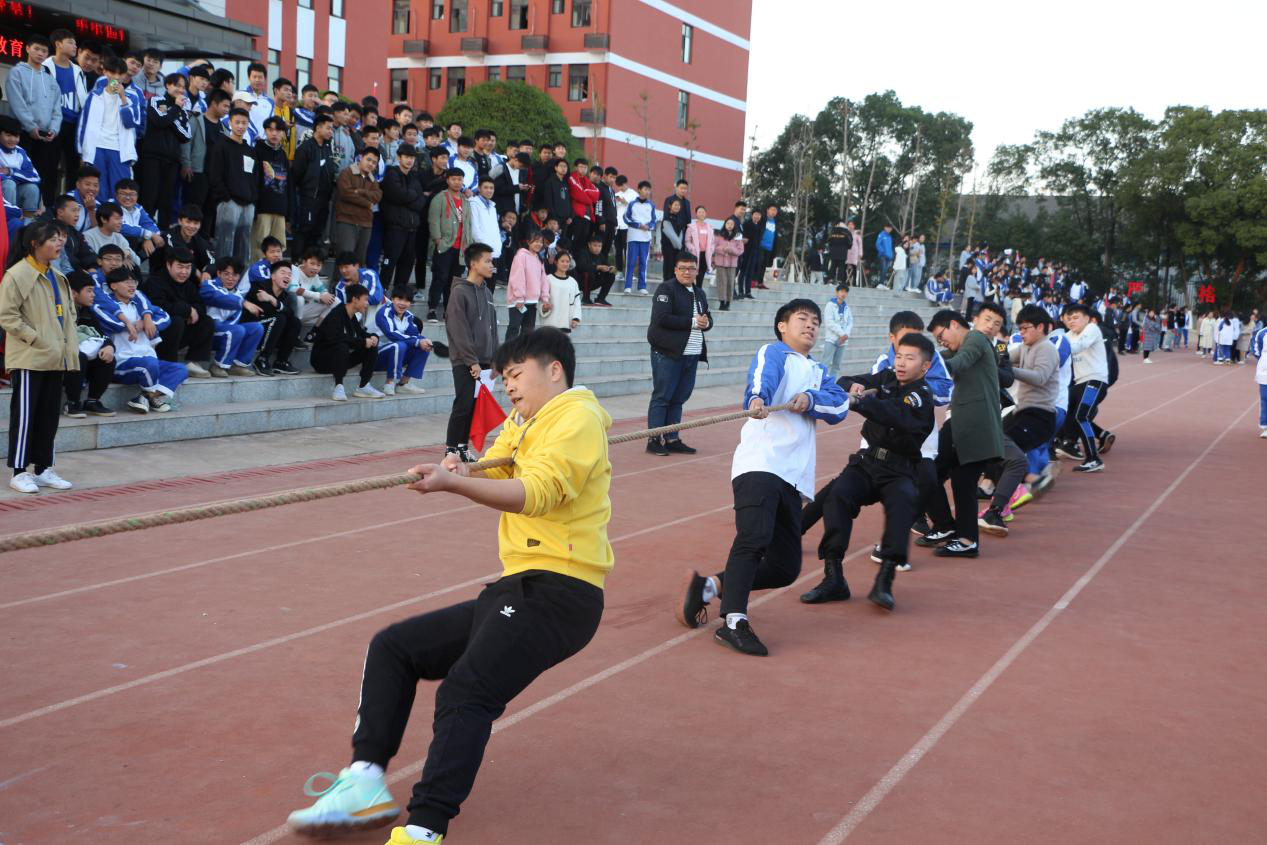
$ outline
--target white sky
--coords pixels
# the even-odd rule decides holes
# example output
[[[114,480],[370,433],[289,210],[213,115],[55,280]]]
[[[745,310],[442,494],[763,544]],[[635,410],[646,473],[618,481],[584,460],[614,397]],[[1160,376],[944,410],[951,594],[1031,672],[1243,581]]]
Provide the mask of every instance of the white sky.
[[[1216,109],[1267,107],[1263,66],[1263,35],[1267,28],[1267,3],[1208,0],[1198,3],[1065,0],[1056,4],[1031,0],[887,3],[861,0],[753,0],[745,158],[753,131],[759,148],[773,143],[793,113],[815,115],[833,95],[858,100],[867,94],[892,88],[904,104],[960,114],[972,122],[977,165],[983,168],[999,143],[1028,143],[1037,129],[1056,129],[1064,119],[1101,106],[1130,106],[1156,121],[1170,104],[1203,105]],[[971,47],[959,42],[971,35]]]

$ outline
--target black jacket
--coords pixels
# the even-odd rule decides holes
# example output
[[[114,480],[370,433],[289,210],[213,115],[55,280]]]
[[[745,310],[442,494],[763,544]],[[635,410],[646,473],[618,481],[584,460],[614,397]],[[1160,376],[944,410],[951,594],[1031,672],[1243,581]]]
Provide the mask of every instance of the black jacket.
[[[301,143],[297,149],[290,170],[290,178],[295,196],[310,201],[329,198],[333,192],[337,173],[337,167],[331,142],[320,144],[311,135]]]
[[[617,225],[617,215],[615,199],[611,187],[600,179],[595,185],[600,193],[599,206],[596,210],[596,223],[607,225],[606,234],[614,235]]]
[[[189,115],[168,95],[161,98],[155,97],[147,105],[146,131],[139,144],[139,153],[142,158],[155,159],[179,166],[181,150],[181,145],[190,141]]]
[[[381,183],[382,199],[380,204],[381,218],[384,225],[402,228],[411,231],[416,230],[419,226],[428,203],[423,184],[416,170],[406,173],[397,166],[386,169]]]
[[[250,205],[256,202],[259,192],[257,167],[254,150],[244,142],[239,143],[226,139],[208,151],[207,171],[213,200],[218,203],[230,200],[242,205]]]
[[[827,240],[827,255],[834,262],[843,263],[847,258],[848,253],[852,246],[853,242],[852,232],[844,227],[833,229]]]
[[[206,307],[199,294],[200,280],[194,270],[184,283],[177,283],[169,277],[165,262],[149,274],[141,290],[150,300],[169,314],[173,320],[188,322],[191,311],[196,311],[199,315],[199,319],[207,319]]]
[[[290,209],[290,198],[289,172],[291,165],[283,146],[274,147],[268,144],[266,140],[260,138],[255,145],[256,169],[258,197],[255,210],[256,214],[271,214],[287,216]]]
[[[662,211],[663,217],[668,220],[671,216],[674,228],[685,236],[686,230],[692,219],[692,209],[689,200],[685,199],[680,200],[681,206],[678,212],[674,215],[669,215],[669,208],[674,199],[679,199],[675,193],[664,200]]]
[[[900,384],[893,369],[884,369],[878,373],[841,377],[837,384],[847,391],[855,383],[876,393],[852,401],[851,406],[854,412],[865,418],[861,433],[871,450],[882,448],[910,460],[912,473],[921,456],[921,446],[935,426],[935,406],[933,394],[923,378],[906,385]]]
[[[708,326],[701,331],[708,332],[712,326],[707,297],[699,285],[688,287],[681,284],[674,279],[660,283],[654,292],[651,316],[647,337],[653,350],[672,358],[681,358],[691,334],[697,304],[699,312],[708,317]],[[707,347],[705,342],[702,348],[699,360],[707,363]]]
[[[348,315],[346,306],[340,303],[331,309],[317,327],[313,347],[314,353],[327,352],[339,344],[347,344],[352,349],[363,348],[369,333],[359,321]]]
[[[179,224],[168,229],[166,250],[176,246],[183,246],[189,249],[194,257],[193,265],[195,273],[207,272],[211,271],[210,265],[214,262],[213,248],[209,240],[200,233],[196,233],[191,241],[187,242],[182,237]]]
[[[519,187],[512,179],[510,175],[511,168],[507,164],[494,180],[494,201],[496,205],[499,219],[508,211],[517,211],[515,204],[515,198],[520,195]]]
[[[560,180],[555,173],[551,173],[544,183],[538,187],[534,198],[535,207],[544,209],[549,217],[553,217],[559,220],[561,225],[566,223],[572,216],[572,204],[566,179]]]

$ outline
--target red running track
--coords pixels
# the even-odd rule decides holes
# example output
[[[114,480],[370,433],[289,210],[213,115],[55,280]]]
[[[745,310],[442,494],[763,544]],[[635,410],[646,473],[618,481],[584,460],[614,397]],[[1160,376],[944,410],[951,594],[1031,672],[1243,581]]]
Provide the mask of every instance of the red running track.
[[[991,842],[1250,842],[1267,830],[1267,807],[1260,799],[1267,687],[1261,672],[1263,601],[1254,528],[1262,519],[1250,486],[1265,449],[1249,412],[1256,395],[1248,368],[1214,369],[1186,355],[1162,355],[1152,368],[1129,359],[1100,416],[1120,437],[1100,476],[1063,475],[1050,496],[1018,514],[1009,539],[985,538],[982,559],[946,562],[915,549],[913,571],[896,579],[897,612],[889,616],[860,601],[810,609],[795,596],[818,576],[810,533],[801,583],[757,597],[752,620],[773,653],[766,661],[733,655],[671,620],[684,568],[718,569],[733,535],[728,475],[738,423],[692,432],[701,454],[682,460],[647,456],[636,444],[614,448],[613,538],[617,559],[601,631],[586,651],[537,680],[499,722],[474,794],[451,830],[454,843]],[[299,787],[311,772],[345,765],[364,649],[373,632],[392,620],[472,596],[496,571],[495,515],[452,499],[391,490],[0,556],[0,843],[293,843],[279,824],[306,800]],[[19,530],[399,470],[419,455],[401,454],[62,499],[0,514],[0,530]],[[391,770],[396,797],[406,798],[428,744],[433,685],[423,684],[403,752]],[[863,594],[875,572],[864,553],[879,532],[881,513],[864,511],[846,571]],[[835,429],[820,428],[820,477],[830,477],[857,444],[857,419]]]

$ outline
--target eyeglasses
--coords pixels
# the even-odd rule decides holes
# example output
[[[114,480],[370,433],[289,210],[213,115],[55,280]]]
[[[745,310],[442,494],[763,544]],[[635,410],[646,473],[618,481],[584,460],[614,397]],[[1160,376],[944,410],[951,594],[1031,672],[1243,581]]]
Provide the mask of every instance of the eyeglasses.
[[[683,273],[694,274],[698,272],[698,267],[694,265],[683,265],[677,267],[677,271]]]

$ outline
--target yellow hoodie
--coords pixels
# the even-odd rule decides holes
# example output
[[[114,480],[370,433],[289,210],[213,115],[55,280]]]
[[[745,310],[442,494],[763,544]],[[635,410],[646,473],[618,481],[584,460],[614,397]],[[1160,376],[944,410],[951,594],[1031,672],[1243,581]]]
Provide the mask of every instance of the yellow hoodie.
[[[506,420],[502,431],[484,458],[514,457],[514,465],[485,471],[488,478],[519,478],[525,487],[525,505],[521,514],[502,513],[499,526],[499,551],[506,576],[529,570],[544,570],[574,577],[601,588],[615,561],[607,533],[611,512],[609,493],[611,478],[607,436],[612,420],[591,391],[583,387],[574,387],[548,401],[531,419],[524,421],[516,414]]]

